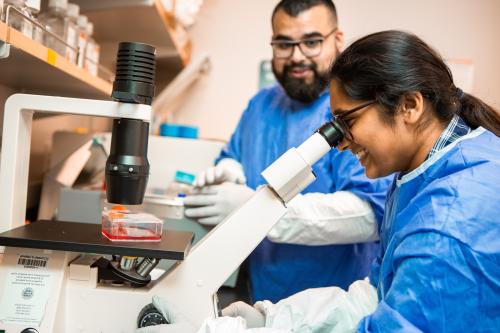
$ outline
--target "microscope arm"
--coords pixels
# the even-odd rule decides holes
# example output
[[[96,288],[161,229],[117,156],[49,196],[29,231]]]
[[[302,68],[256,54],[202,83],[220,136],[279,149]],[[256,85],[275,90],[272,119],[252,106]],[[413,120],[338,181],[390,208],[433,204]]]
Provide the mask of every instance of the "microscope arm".
[[[249,201],[223,221],[192,249],[186,259],[177,266],[159,283],[149,293],[164,297],[174,304],[192,323],[199,326],[208,317],[217,317],[217,305],[214,298],[215,293],[223,283],[266,236],[275,223],[280,220],[286,212],[286,203],[316,179],[310,167],[332,148],[324,137],[318,132],[297,148],[292,148],[277,160],[262,173],[269,185],[260,187]]]
[[[4,114],[1,165],[0,170],[0,189],[1,193],[0,208],[2,215],[0,222],[0,233],[23,225],[25,218],[26,200],[27,192],[32,121],[34,112],[55,113],[118,118],[128,118],[149,121],[151,114],[151,107],[148,105],[86,99],[20,94],[14,94],[8,98],[5,105]]]

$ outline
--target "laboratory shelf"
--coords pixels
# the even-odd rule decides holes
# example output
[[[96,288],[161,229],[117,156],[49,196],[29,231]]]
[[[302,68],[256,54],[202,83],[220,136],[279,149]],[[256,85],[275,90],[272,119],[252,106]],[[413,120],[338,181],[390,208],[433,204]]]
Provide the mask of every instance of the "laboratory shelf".
[[[108,68],[114,68],[117,48],[118,43],[122,41],[131,41],[147,43],[156,47],[157,51],[157,59],[156,84],[160,89],[173,79],[190,61],[191,43],[186,32],[177,24],[173,15],[164,8],[161,0],[77,0],[72,2],[79,4],[82,13],[88,16],[90,22],[94,23],[94,37],[101,46],[101,63]]]
[[[102,99],[109,98],[112,88],[112,84],[104,79],[94,76],[70,62],[52,50],[27,37],[20,32],[7,26],[4,22],[0,22],[0,44],[9,44],[8,55],[0,59],[0,84],[28,93],[53,95],[55,91],[61,96],[66,96],[86,98],[98,98]]]

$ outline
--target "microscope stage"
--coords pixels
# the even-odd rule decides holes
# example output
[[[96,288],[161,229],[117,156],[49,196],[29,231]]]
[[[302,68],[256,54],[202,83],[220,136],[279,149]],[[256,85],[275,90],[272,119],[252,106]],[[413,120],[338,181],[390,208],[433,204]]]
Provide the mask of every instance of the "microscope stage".
[[[42,220],[4,232],[0,234],[0,246],[7,246],[25,248],[33,248],[88,253],[109,254],[177,260],[183,260],[189,251],[194,235],[190,232],[167,230],[163,230],[161,241],[157,242],[113,242],[101,235],[101,224],[95,224],[57,221]]]

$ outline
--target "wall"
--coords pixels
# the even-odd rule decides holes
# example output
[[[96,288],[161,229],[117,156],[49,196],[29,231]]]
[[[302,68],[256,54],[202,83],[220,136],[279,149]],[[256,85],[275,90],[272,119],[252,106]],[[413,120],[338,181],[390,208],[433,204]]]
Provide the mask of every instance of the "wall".
[[[175,119],[178,123],[194,124],[200,127],[201,136],[207,138],[228,139],[249,99],[257,91],[258,67],[260,60],[271,57],[269,42],[271,34],[270,15],[278,0],[205,0],[196,23],[190,32],[193,42],[193,57],[203,52],[211,53],[212,72],[192,87],[182,108],[178,110]],[[500,61],[496,60],[500,52],[500,21],[497,16],[500,12],[500,0],[421,0],[417,1],[401,0],[337,0],[341,28],[345,33],[347,42],[372,32],[389,29],[402,29],[414,32],[440,51],[445,58],[471,59],[475,67],[473,92],[500,109]]]
[[[422,0],[416,1],[398,0],[365,1],[357,0],[338,0],[339,14],[341,18],[341,26],[345,31],[349,42],[371,32],[396,28],[414,32],[439,51],[443,57],[454,59],[459,58],[472,60],[474,64],[474,81],[472,92],[500,109],[500,63],[497,58],[500,51],[500,39],[497,35],[500,31],[500,22],[498,18],[500,11],[500,0],[482,0],[478,1],[464,0]]]
[[[193,44],[193,57],[203,52],[209,52],[212,65],[211,72],[203,78],[192,88],[184,105],[178,112],[176,118],[177,123],[194,124],[200,127],[200,135],[205,138],[225,139],[229,137],[248,101],[257,90],[258,84],[258,67],[260,60],[272,57],[269,43],[271,36],[270,14],[278,0],[205,0],[195,24],[190,32]]]

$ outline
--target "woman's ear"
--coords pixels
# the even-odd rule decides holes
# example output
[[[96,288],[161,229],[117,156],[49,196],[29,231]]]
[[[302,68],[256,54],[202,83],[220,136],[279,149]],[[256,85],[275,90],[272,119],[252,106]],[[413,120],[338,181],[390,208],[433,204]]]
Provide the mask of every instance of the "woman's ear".
[[[424,111],[424,99],[422,95],[419,91],[414,92],[410,92],[403,95],[400,101],[400,113],[404,121],[408,125],[418,125],[422,120],[425,114]]]

